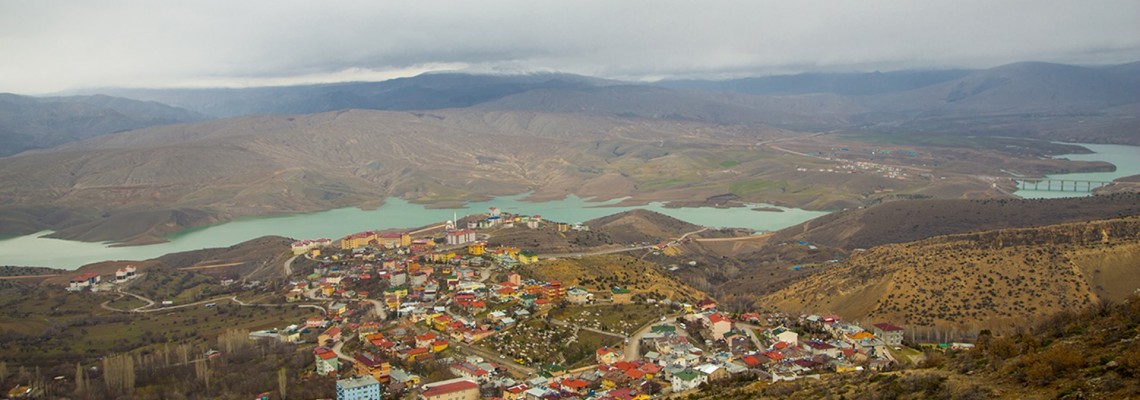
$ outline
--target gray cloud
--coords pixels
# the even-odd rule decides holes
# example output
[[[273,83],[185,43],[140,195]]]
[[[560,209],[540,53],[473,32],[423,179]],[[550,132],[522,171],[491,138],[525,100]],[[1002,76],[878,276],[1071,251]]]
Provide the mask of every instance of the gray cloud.
[[[211,1],[177,2],[123,1],[114,3],[75,1],[4,2],[0,7],[0,91],[39,93],[75,88],[111,86],[233,86],[385,78],[440,69],[499,71],[553,70],[615,78],[712,77],[825,70],[884,70],[923,67],[984,67],[1025,60],[1096,64],[1140,60],[1140,2],[1133,0],[1074,1],[872,0],[855,2],[835,1],[500,1],[460,2],[442,1],[385,2],[342,0],[338,1]]]

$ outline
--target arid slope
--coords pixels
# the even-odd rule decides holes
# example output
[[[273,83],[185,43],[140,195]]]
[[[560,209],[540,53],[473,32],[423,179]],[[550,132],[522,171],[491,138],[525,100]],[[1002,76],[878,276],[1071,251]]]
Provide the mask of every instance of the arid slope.
[[[912,326],[935,326],[974,330],[983,328],[1000,329],[1022,325],[1033,317],[1089,306],[1105,300],[1120,301],[1140,288],[1140,216],[1030,228],[1008,229],[937,237],[916,242],[879,246],[854,255],[845,262],[821,271],[760,299],[758,303],[795,311],[836,312],[849,319],[889,320]]]

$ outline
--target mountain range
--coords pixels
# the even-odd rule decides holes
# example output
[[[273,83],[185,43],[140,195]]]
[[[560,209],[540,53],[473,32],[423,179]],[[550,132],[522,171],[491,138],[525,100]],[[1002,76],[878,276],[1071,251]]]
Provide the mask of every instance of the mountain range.
[[[833,133],[922,137],[1015,136],[1040,139],[1139,144],[1140,82],[1137,63],[1108,67],[1085,67],[1040,63],[1019,63],[978,71],[942,71],[774,77],[758,81],[687,83],[688,89],[675,88],[677,82],[630,83],[564,74],[496,75],[432,74],[381,82],[242,89],[120,89],[101,91],[140,100],[100,95],[38,98],[10,95],[0,96],[0,133],[8,137],[0,154],[24,153],[0,158],[0,235],[25,234],[51,228],[61,238],[150,243],[171,232],[241,216],[310,211],[373,204],[395,195],[420,203],[456,204],[469,200],[529,192],[534,199],[560,198],[569,194],[606,200],[629,196],[631,202],[693,200],[727,197],[819,210],[860,207],[896,193],[915,196],[1001,196],[1003,188],[977,176],[986,170],[1065,171],[1064,163],[1038,156],[1010,158],[1010,151],[1036,145],[1019,142],[998,147],[948,151],[942,160],[893,159],[925,180],[906,181],[879,174],[840,175],[804,172],[832,168],[836,164],[787,147],[844,148],[858,138],[820,138]],[[955,166],[937,180],[930,179],[935,164]],[[1108,165],[1088,165],[1086,170],[1100,170]]]
[[[204,120],[208,117],[192,111],[155,102],[100,95],[56,97],[32,97],[0,93],[0,157],[7,156],[31,149],[42,149],[106,134],[153,126]]]
[[[1135,137],[1120,132],[1136,128],[1136,108],[1140,100],[1140,62],[1099,68],[1035,62],[1023,62],[981,70],[900,71],[881,73],[818,73],[718,81],[663,81],[651,84],[614,81],[568,74],[541,73],[522,75],[471,75],[456,73],[435,73],[386,81],[240,89],[102,89],[99,93],[169,104],[218,118],[260,114],[305,114],[347,109],[426,110],[477,106],[490,109],[572,113],[641,118],[659,118],[727,124],[762,124],[806,130],[853,129],[1028,136],[1056,139],[1136,144]]]

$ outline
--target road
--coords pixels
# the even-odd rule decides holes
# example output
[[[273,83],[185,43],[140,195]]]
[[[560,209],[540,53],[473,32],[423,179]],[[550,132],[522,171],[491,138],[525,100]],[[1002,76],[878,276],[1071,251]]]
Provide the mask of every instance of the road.
[[[678,313],[665,316],[665,322],[657,320],[649,322],[634,333],[629,339],[624,352],[624,361],[634,361],[640,359],[640,341],[646,334],[650,332],[652,327],[656,325],[666,324],[675,326],[675,319],[684,313]],[[678,335],[685,336],[684,330],[678,329]]]
[[[381,321],[386,321],[387,317],[386,304],[377,300],[373,299],[364,299],[374,305],[373,314],[379,317]]]
[[[349,365],[354,365],[352,364],[356,362],[353,358],[349,357],[341,352],[341,348],[342,348],[345,342],[341,341],[334,344],[332,348],[333,352],[337,355],[337,357],[350,363]]]
[[[283,263],[283,268],[285,273],[285,277],[287,278],[291,276],[293,271],[292,269],[292,265],[296,258],[298,258],[298,255],[294,255],[294,256],[290,258]]]
[[[699,242],[715,242],[732,241],[755,240],[761,240],[768,239],[773,233],[764,233],[762,234],[757,234],[746,236],[733,237],[721,238],[696,238],[692,240]]]
[[[240,265],[244,264],[244,262],[234,262],[228,263],[205,265],[176,268],[179,270],[190,271],[208,269],[222,268]]]
[[[756,349],[761,349],[765,348],[761,343],[759,339],[755,334],[755,331],[762,328],[758,326],[742,322],[736,322],[736,326],[739,328],[744,328],[745,333],[748,335]]]
[[[153,300],[133,293],[122,291],[115,291],[117,293],[134,297],[147,303],[145,305],[128,310],[111,307],[108,304],[111,300],[106,301],[100,304],[101,307],[108,310],[118,312],[143,313],[169,311],[211,303],[228,300],[240,306],[253,307],[268,307],[291,306],[302,308],[310,308],[321,311],[323,313],[328,313],[322,306],[310,304],[286,303],[256,303],[252,304],[241,301],[235,296],[213,298],[190,303],[169,306],[157,308],[151,308],[157,303]]]
[[[446,224],[439,224],[437,225],[431,226],[420,229],[415,231],[409,232],[409,235],[415,235],[420,233],[442,228],[446,227]]]

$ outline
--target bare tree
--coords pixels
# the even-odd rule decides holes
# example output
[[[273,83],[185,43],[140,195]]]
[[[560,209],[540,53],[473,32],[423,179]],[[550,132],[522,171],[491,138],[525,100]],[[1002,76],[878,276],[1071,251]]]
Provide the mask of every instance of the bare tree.
[[[86,397],[88,391],[88,387],[87,380],[85,375],[85,371],[82,366],[78,361],[76,364],[76,371],[74,380],[76,385],[75,393],[76,397]]]
[[[110,392],[115,395],[119,395],[130,394],[134,387],[135,381],[134,358],[128,354],[116,354],[105,357],[103,361],[104,377],[105,384]]]
[[[287,385],[288,381],[287,376],[287,370],[284,366],[278,370],[278,378],[279,392],[282,399],[287,398],[286,393]]]

